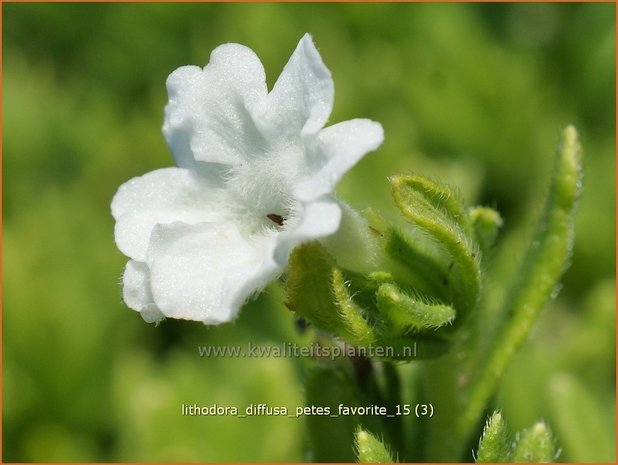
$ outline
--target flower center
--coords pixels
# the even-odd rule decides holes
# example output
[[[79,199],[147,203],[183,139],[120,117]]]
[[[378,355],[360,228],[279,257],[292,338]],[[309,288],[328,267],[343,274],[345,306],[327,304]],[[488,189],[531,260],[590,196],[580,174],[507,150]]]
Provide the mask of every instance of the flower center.
[[[280,226],[283,226],[283,224],[286,218],[283,217],[279,215],[271,213],[270,213],[266,215],[268,219],[269,219],[275,223]]]
[[[233,211],[236,220],[245,233],[251,235],[264,233],[269,231],[276,232],[291,228],[296,224],[300,205],[292,196],[293,184],[297,176],[295,168],[289,159],[284,160],[279,156],[264,156],[236,166],[231,170],[227,183],[228,189],[232,192],[234,199]],[[285,154],[291,158],[296,154]]]

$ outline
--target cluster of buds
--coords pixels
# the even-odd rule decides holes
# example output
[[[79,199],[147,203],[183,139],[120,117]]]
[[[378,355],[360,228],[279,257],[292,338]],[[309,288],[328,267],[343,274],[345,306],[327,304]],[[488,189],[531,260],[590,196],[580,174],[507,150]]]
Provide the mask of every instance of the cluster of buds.
[[[356,347],[390,346],[395,359],[438,357],[447,351],[453,336],[476,308],[481,286],[481,261],[494,241],[502,221],[496,210],[484,207],[466,208],[457,194],[449,187],[420,176],[395,176],[390,179],[394,201],[402,215],[403,222],[387,220],[372,210],[366,210],[364,226],[369,232],[378,256],[374,269],[362,272],[347,268],[338,261],[336,252],[317,242],[301,245],[292,253],[286,281],[289,308],[321,330],[333,334]],[[403,348],[415,346],[413,354]]]

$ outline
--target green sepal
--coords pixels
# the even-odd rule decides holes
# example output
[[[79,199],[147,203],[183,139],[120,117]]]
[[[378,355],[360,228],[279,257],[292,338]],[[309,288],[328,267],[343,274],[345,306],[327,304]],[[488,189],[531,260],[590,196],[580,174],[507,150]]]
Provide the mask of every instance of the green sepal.
[[[284,286],[287,292],[286,306],[300,316],[312,322],[318,329],[334,332],[340,332],[344,324],[333,300],[331,290],[331,277],[336,265],[333,259],[328,253],[323,246],[316,242],[310,242],[296,247],[290,256],[288,271]]]
[[[287,292],[287,307],[312,323],[318,328],[335,335],[355,346],[366,346],[372,344],[376,339],[375,332],[366,318],[366,313],[351,297],[344,274],[324,247],[318,241],[298,246],[292,253],[289,263],[289,268],[285,285]],[[369,280],[359,278],[355,282],[375,287]]]
[[[420,332],[434,330],[453,322],[456,314],[455,310],[450,306],[438,303],[419,294],[412,296],[404,292],[394,284],[387,283],[380,285],[376,294],[378,307],[382,315],[387,318],[395,333]]]
[[[395,463],[390,452],[388,447],[372,433],[360,427],[355,431],[355,443],[357,459],[358,463]]]
[[[512,462],[544,463],[553,462],[556,454],[554,440],[551,432],[544,422],[538,422],[530,428],[523,431],[519,434],[519,438],[515,446],[512,456]]]
[[[479,442],[479,446],[476,458],[476,462],[481,463],[502,463],[510,461],[511,445],[508,431],[504,420],[500,412],[494,412],[485,426],[482,437]]]

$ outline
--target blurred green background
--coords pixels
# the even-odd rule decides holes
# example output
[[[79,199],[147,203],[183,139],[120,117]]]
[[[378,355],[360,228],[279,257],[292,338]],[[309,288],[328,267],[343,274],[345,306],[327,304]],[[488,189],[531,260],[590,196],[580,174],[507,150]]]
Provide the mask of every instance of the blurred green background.
[[[155,328],[121,304],[119,280],[126,258],[115,248],[109,203],[121,182],[173,162],[160,132],[167,74],[182,64],[207,64],[211,50],[225,41],[249,45],[263,61],[271,87],[303,33],[310,32],[335,80],[336,96],[331,123],[364,116],[383,123],[386,143],[347,174],[337,192],[354,206],[390,209],[387,175],[409,172],[428,175],[456,185],[468,202],[492,205],[504,215],[505,225],[492,266],[496,280],[488,283],[490,304],[502,298],[499,277],[513,273],[533,219],[540,210],[560,129],[571,122],[580,130],[585,150],[585,192],[578,219],[574,255],[559,298],[546,308],[531,340],[509,369],[495,400],[513,429],[522,429],[541,417],[554,429],[564,461],[614,461],[615,451],[615,4],[2,4],[3,36],[3,461],[306,461],[304,421],[277,417],[181,417],[181,403],[244,407],[254,402],[293,407],[303,404],[303,372],[308,360],[199,358],[197,344],[268,344],[311,340],[299,335],[275,285],[243,310],[237,323],[211,328],[195,323],[167,321]]]

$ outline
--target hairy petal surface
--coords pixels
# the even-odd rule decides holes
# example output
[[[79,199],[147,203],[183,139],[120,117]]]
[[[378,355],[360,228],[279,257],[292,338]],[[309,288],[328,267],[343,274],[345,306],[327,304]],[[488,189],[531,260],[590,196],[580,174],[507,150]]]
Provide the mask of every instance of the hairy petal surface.
[[[332,109],[334,97],[334,86],[330,72],[324,64],[309,34],[305,34],[298,45],[274,86],[268,97],[267,110],[264,116],[260,121],[260,126],[266,132],[276,131],[285,137],[297,137],[303,134],[315,134],[324,126]]]
[[[295,195],[305,201],[310,201],[332,191],[343,175],[353,166],[368,152],[376,149],[382,143],[384,138],[382,126],[378,123],[365,119],[355,119],[330,126],[322,130],[319,134],[316,141],[310,146],[307,157],[307,161],[311,174],[300,181],[295,190]]]
[[[251,294],[274,278],[279,270],[268,258],[268,253],[274,242],[273,238],[261,237],[254,240],[247,240],[233,223],[209,223],[190,225],[179,223],[157,226],[153,232],[148,260],[153,297],[156,304],[167,317],[202,321],[208,324],[216,324],[230,320],[236,316],[240,306]],[[250,281],[257,287],[247,288],[241,284]]]
[[[221,221],[227,214],[225,209],[226,193],[216,182],[205,177],[196,175],[193,171],[180,168],[163,168],[134,178],[120,186],[112,201],[112,214],[116,220],[115,231],[115,239],[118,247],[124,254],[137,261],[145,262],[146,253],[150,240],[150,235],[155,225],[180,221],[191,224],[195,224],[206,221]]]
[[[168,77],[167,84],[169,100],[165,110],[165,118],[163,132],[179,166],[191,167],[195,160],[233,165],[237,164],[264,144],[263,138],[255,126],[254,114],[262,112],[267,94],[264,68],[255,53],[248,48],[238,44],[226,44],[216,48],[212,53],[210,63],[202,69],[196,66],[185,66],[176,70]]]
[[[127,264],[123,277],[123,299],[127,306],[132,309],[138,311],[144,320],[149,323],[156,323],[164,319],[165,317],[153,300],[150,288],[150,273],[149,269],[145,263],[130,260]]]

